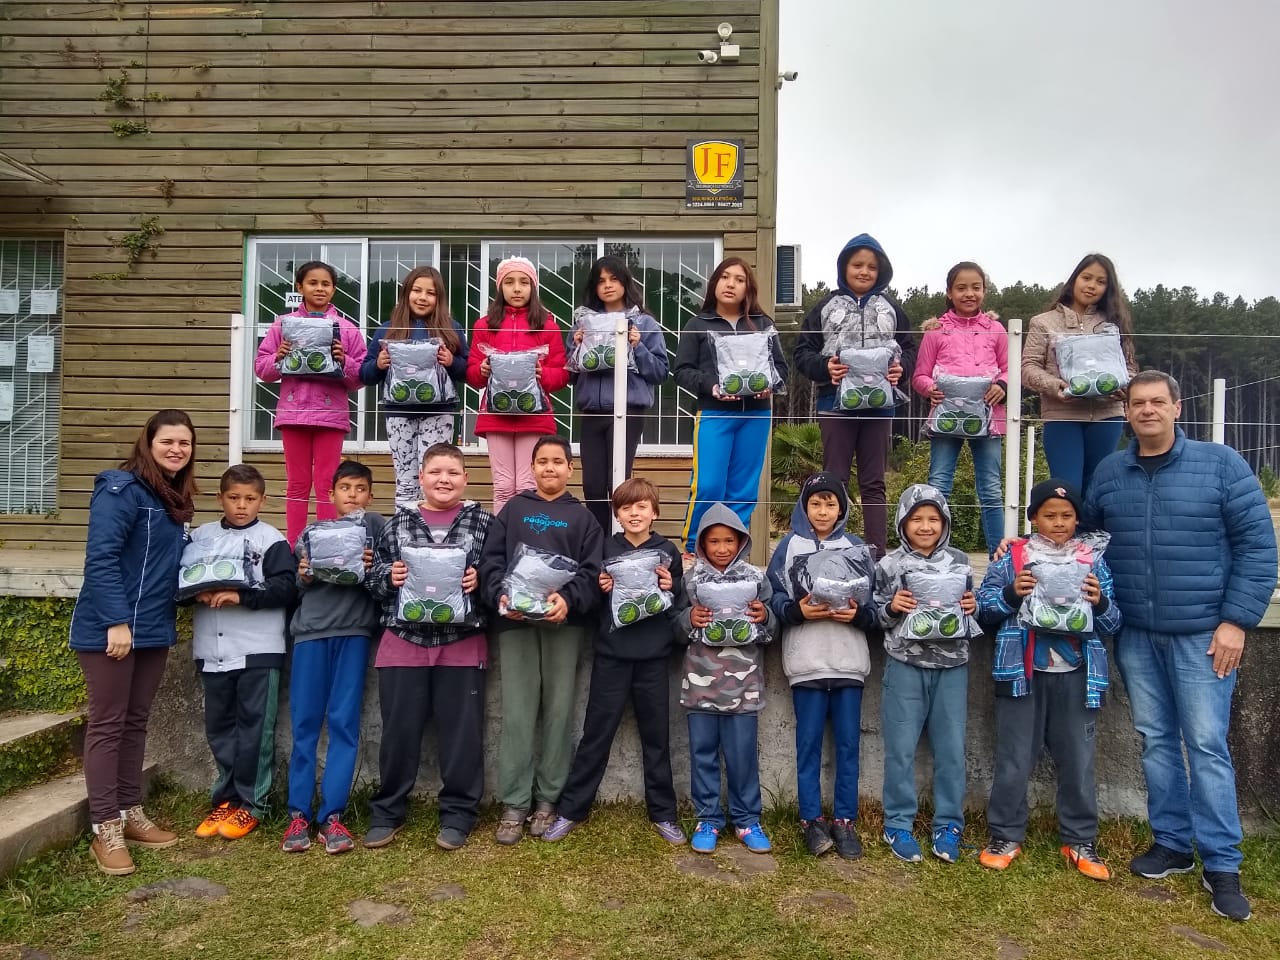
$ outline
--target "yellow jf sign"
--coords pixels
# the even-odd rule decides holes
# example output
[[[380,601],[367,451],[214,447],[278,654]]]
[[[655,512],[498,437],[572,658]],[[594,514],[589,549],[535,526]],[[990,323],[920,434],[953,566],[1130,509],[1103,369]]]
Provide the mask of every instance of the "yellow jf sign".
[[[700,142],[693,147],[694,173],[698,181],[712,193],[718,193],[721,188],[731,182],[734,178],[739,166],[739,146],[734,143],[716,140]]]

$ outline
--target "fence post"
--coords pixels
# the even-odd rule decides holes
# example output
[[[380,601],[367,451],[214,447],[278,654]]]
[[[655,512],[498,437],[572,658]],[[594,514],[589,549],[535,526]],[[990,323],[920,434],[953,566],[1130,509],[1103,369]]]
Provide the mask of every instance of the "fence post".
[[[1225,444],[1226,386],[1226,379],[1214,379],[1212,395],[1212,433],[1211,438],[1214,443]]]
[[[1029,504],[1031,490],[1034,483],[1035,433],[1035,426],[1028,426],[1026,433],[1027,437],[1024,485],[1024,500]],[[1024,514],[1022,518],[1022,527],[1024,535],[1031,533],[1030,520]]]
[[[617,312],[615,326],[615,364],[613,370],[613,399],[612,480],[610,489],[616,489],[626,478],[627,397],[629,321],[624,313]],[[611,528],[616,531],[621,528],[615,516]]]
[[[1006,538],[1018,536],[1019,498],[1019,480],[1022,388],[1021,381],[1021,350],[1023,331],[1023,320],[1016,318],[1008,320],[1008,352],[1006,406],[1007,414],[1004,493],[1005,497],[1005,514],[1004,531]]]
[[[230,316],[229,416],[227,454],[228,466],[239,464],[243,458],[243,400],[246,391],[245,374],[245,349],[246,341],[245,318],[243,314],[235,313]]]

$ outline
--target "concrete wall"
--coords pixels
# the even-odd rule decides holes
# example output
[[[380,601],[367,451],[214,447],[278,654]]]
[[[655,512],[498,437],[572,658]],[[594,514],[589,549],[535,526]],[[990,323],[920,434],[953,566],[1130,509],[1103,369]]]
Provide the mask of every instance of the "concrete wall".
[[[1231,742],[1236,762],[1242,812],[1251,831],[1268,827],[1267,812],[1280,812],[1280,710],[1276,701],[1280,683],[1280,659],[1273,655],[1280,631],[1260,629],[1251,635],[1235,701]],[[150,722],[149,754],[189,788],[205,788],[213,781],[213,765],[203,737],[200,684],[191,663],[189,645],[175,649]],[[1146,818],[1146,795],[1139,759],[1140,741],[1132,726],[1127,697],[1113,668],[1113,688],[1097,724],[1099,804],[1103,814]],[[767,703],[760,720],[761,779],[766,805],[795,798],[794,723],[789,692],[782,670],[778,644],[766,649]],[[967,806],[975,811],[984,808],[990,784],[994,744],[992,684],[989,679],[991,643],[976,642],[971,665],[967,745],[968,786]],[[864,798],[879,801],[883,769],[883,748],[880,733],[880,678],[885,654],[873,643],[873,671],[863,699],[860,792]],[[628,715],[614,745],[611,763],[600,792],[601,800],[642,796],[639,741],[632,718]],[[380,728],[375,671],[368,672],[358,780],[376,782]],[[496,760],[501,717],[497,683],[502,664],[496,662],[489,676],[485,767],[487,791],[491,794],[496,783]],[[672,759],[678,795],[688,797],[689,769],[684,710],[672,709]],[[430,797],[438,789],[434,732],[428,730],[418,791]],[[277,766],[282,778],[290,745],[287,698],[283,696],[277,730]],[[1051,765],[1043,761],[1031,789],[1033,804],[1052,804],[1053,784]],[[578,715],[581,719],[589,683],[590,655],[584,653],[578,677]],[[930,780],[929,760],[922,749],[917,768],[917,786],[927,798]],[[830,748],[828,743],[823,791],[829,799],[831,787]],[[678,658],[672,657],[672,703],[678,699]]]

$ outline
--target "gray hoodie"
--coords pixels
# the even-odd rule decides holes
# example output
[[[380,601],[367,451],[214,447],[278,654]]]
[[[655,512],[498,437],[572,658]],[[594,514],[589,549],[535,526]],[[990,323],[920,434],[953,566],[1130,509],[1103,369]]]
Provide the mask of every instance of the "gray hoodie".
[[[904,588],[904,575],[911,567],[948,559],[967,570],[966,590],[972,590],[972,574],[967,555],[949,545],[951,518],[946,498],[938,489],[926,484],[913,484],[902,493],[897,508],[896,527],[902,544],[881,559],[878,565],[874,600],[881,625],[885,630],[885,649],[895,659],[920,668],[939,669],[964,665],[968,659],[968,639],[981,634],[981,628],[973,617],[966,617],[964,627],[953,640],[920,640],[905,633],[903,615],[890,610],[890,604],[897,591]],[[906,536],[905,523],[911,513],[925,504],[938,508],[943,520],[942,535],[931,553],[925,555],[912,548]]]
[[[676,619],[675,633],[678,641],[689,645],[683,659],[680,704],[687,709],[730,714],[753,713],[762,710],[764,699],[764,681],[760,644],[752,643],[736,646],[710,646],[695,638],[698,632],[691,626],[691,604],[681,611]],[[721,503],[712,503],[699,522],[696,539],[697,566],[710,564],[703,549],[704,534],[713,525],[723,525],[736,531],[742,540],[735,562],[749,553],[751,542],[750,535],[738,515]],[[769,606],[771,591],[768,578],[762,577],[759,597],[768,612],[764,627],[769,639],[777,639],[778,621]]]

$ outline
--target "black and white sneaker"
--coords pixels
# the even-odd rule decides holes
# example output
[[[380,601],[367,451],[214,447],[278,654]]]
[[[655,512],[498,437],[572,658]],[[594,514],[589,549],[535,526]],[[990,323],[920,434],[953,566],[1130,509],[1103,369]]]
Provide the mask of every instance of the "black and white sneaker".
[[[1154,843],[1147,851],[1130,861],[1130,869],[1133,874],[1150,879],[1162,879],[1174,874],[1191,872],[1195,867],[1193,854],[1173,850],[1158,843]]]
[[[1213,913],[1232,920],[1243,922],[1251,917],[1251,905],[1242,892],[1239,874],[1231,872],[1204,871],[1202,882],[1205,889],[1211,893]]]

